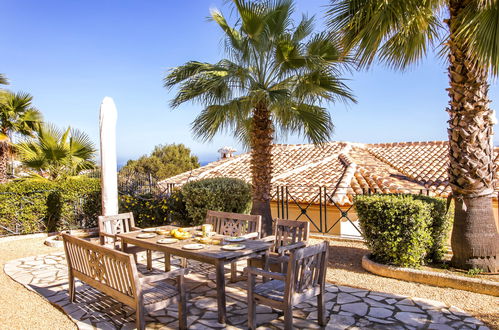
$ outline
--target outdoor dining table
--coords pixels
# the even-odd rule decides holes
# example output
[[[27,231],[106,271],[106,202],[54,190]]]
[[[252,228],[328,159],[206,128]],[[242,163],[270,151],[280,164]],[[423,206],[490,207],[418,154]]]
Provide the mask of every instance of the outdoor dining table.
[[[240,243],[245,245],[244,249],[232,251],[223,250],[221,245],[207,245],[203,248],[198,250],[188,250],[183,248],[185,245],[194,243],[193,239],[180,240],[176,243],[166,244],[157,243],[158,240],[165,237],[164,235],[157,235],[152,238],[139,238],[136,236],[144,231],[132,231],[130,232],[118,234],[117,237],[121,239],[123,251],[127,248],[127,244],[130,244],[151,250],[163,252],[167,255],[173,255],[184,258],[194,260],[213,265],[216,270],[217,303],[218,307],[218,322],[224,324],[226,320],[225,274],[224,269],[226,264],[259,256],[263,257],[264,263],[268,258],[269,250],[271,243],[258,240],[246,240]],[[169,226],[157,227],[169,230],[177,227]],[[168,263],[165,268],[169,270],[169,256],[164,261]],[[222,236],[217,235],[212,238],[222,239]]]

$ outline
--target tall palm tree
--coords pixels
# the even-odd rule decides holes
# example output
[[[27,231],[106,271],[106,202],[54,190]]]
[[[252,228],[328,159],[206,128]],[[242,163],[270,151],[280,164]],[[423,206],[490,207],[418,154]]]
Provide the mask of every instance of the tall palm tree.
[[[7,166],[11,152],[11,139],[14,134],[19,134],[25,136],[32,136],[34,131],[42,120],[42,115],[32,104],[32,96],[26,93],[14,93],[7,91],[3,91],[0,100],[0,182],[5,182],[7,179]]]
[[[192,124],[194,134],[205,140],[211,140],[217,132],[231,131],[233,135],[251,149],[251,162],[253,193],[252,214],[262,215],[264,235],[272,232],[272,222],[270,206],[272,165],[271,149],[275,134],[299,133],[316,144],[330,139],[333,127],[330,115],[323,102],[342,100],[354,100],[348,88],[339,77],[349,60],[340,55],[341,51],[335,41],[326,34],[313,34],[313,18],[303,17],[298,24],[294,25],[291,18],[294,8],[292,0],[255,1],[233,0],[233,5],[238,16],[234,26],[230,26],[223,14],[216,9],[211,11],[211,17],[224,32],[224,43],[227,57],[214,64],[192,61],[171,70],[165,78],[165,87],[170,88],[179,84],[181,89],[171,103],[173,108],[189,100],[202,104],[204,108]]]
[[[423,58],[430,47],[442,46],[439,53],[447,55],[450,86],[448,93],[450,99],[447,111],[450,116],[448,123],[450,164],[448,173],[456,208],[452,235],[453,265],[463,268],[477,267],[495,272],[499,270],[499,236],[494,220],[491,195],[494,191],[493,134],[494,114],[488,105],[488,74],[498,75],[499,66],[499,0],[332,0],[328,13],[332,31],[341,31],[343,43],[347,50],[352,50],[363,67],[368,66],[376,59],[398,69],[403,69]]]
[[[72,129],[69,127],[65,130],[61,130],[50,124],[43,124],[38,128],[36,137],[27,139],[15,145],[17,151],[23,165],[34,170],[32,177],[43,177],[51,180],[55,180],[71,176],[75,176],[86,170],[95,168],[95,163],[93,159],[96,152],[94,145],[88,136],[84,133],[76,129]]]

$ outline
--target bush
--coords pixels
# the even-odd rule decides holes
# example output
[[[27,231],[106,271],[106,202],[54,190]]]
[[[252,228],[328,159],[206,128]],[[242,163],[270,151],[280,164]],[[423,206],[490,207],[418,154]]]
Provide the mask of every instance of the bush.
[[[431,225],[431,207],[422,201],[416,200],[411,196],[379,195],[360,195],[355,198],[355,204],[361,228],[367,245],[370,249],[374,260],[387,264],[391,264],[399,266],[418,266],[423,264],[432,240],[429,229]]]
[[[453,209],[452,204],[448,211],[447,209],[447,201],[441,198],[437,198],[421,195],[413,195],[413,199],[422,201],[430,206],[431,210],[430,211],[431,223],[429,228],[432,241],[425,261],[437,263],[442,261],[444,256],[447,251],[447,247],[448,237],[453,217]]]
[[[251,186],[242,180],[231,178],[211,178],[187,183],[181,188],[181,192],[187,213],[192,225],[198,225],[204,223],[207,211],[210,210],[240,213],[245,213],[249,211],[251,206]]]
[[[181,189],[176,189],[172,191],[172,192],[168,201],[168,205],[170,213],[170,217],[177,225],[182,226],[189,226],[193,224],[193,220],[190,217],[186,207],[185,200],[184,196]]]
[[[168,199],[161,196],[157,196],[152,194],[143,194],[138,196],[124,195],[120,195],[119,199],[120,205],[119,209],[120,213],[127,212],[133,212],[136,226],[141,227],[152,227],[169,224],[169,220],[170,216],[169,212]]]
[[[47,231],[54,231],[78,228],[88,228],[96,226],[97,216],[101,213],[100,186],[99,180],[83,177],[78,177],[59,181],[35,180],[14,181],[0,185],[0,225],[8,229],[1,230],[5,233],[11,232],[25,234]]]

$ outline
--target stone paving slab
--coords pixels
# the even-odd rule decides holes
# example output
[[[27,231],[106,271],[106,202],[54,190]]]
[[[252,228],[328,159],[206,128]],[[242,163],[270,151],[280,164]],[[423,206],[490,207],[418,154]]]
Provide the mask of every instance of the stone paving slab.
[[[449,306],[437,301],[409,297],[342,286],[327,284],[326,305],[327,329],[471,329],[484,330],[488,329],[482,322],[457,307]],[[6,274],[29,289],[38,293],[55,305],[63,309],[74,321],[80,329],[135,329],[135,311],[87,285],[77,281],[76,303],[70,304],[68,294],[67,271],[64,253],[59,252],[50,254],[14,260],[5,265],[4,270]],[[191,272],[186,278],[188,293],[188,329],[245,329],[247,325],[246,282],[228,283],[226,292],[228,325],[217,323],[217,310],[214,268],[208,265],[190,261]],[[295,329],[318,329],[317,318],[316,300],[312,299],[296,306],[293,312]],[[157,311],[146,315],[147,329],[178,329],[177,305],[170,305],[164,310]],[[257,322],[260,329],[283,329],[283,313],[261,305],[257,307]],[[160,272],[163,267],[161,254],[155,254],[153,264],[154,272]],[[146,273],[144,258],[142,255],[138,269]]]

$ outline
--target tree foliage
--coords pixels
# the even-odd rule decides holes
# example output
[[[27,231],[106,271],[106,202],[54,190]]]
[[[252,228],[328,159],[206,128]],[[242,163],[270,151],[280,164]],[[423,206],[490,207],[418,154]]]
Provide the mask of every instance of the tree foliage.
[[[94,145],[87,134],[77,129],[69,127],[65,130],[61,130],[50,124],[43,124],[37,129],[35,138],[25,139],[21,142],[15,145],[18,154],[23,165],[33,170],[32,176],[37,177],[43,177],[52,180],[75,176],[86,170],[93,169],[95,165],[94,157],[96,152]]]
[[[217,9],[211,10],[211,18],[224,31],[224,42],[227,58],[213,64],[204,62],[191,61],[170,71],[164,81],[167,88],[179,85],[181,89],[171,103],[174,108],[187,101],[199,102],[205,108],[192,124],[194,135],[206,140],[212,139],[216,133],[227,130],[240,140],[248,145],[250,124],[253,109],[259,104],[263,104],[270,110],[275,128],[282,133],[299,133],[314,142],[323,142],[330,138],[333,126],[328,110],[321,105],[323,101],[354,100],[349,89],[339,76],[349,60],[344,57],[338,44],[328,33],[313,34],[313,18],[303,16],[298,24],[294,26],[291,16],[294,10],[293,0],[256,1],[233,0],[233,4],[239,16],[235,26],[230,26],[225,16]]]
[[[142,174],[150,174],[158,180],[162,180],[167,178],[199,167],[198,157],[191,155],[191,150],[182,144],[167,144],[165,145],[157,145],[151,153],[150,155],[145,155],[136,160],[129,160],[126,165],[121,169],[124,171],[130,171]]]

